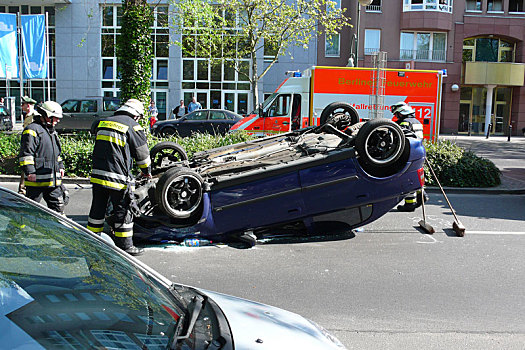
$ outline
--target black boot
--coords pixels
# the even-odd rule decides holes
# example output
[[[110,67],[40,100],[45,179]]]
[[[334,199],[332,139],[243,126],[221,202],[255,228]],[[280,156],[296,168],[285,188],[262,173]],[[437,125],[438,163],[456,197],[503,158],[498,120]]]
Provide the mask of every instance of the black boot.
[[[415,211],[415,209],[419,206],[415,203],[405,203],[405,204],[397,206],[397,210],[401,212],[411,212]]]
[[[144,254],[144,250],[145,249],[134,246],[133,243],[132,237],[115,237],[115,242],[116,246],[123,250],[127,253],[133,256],[136,256]]]

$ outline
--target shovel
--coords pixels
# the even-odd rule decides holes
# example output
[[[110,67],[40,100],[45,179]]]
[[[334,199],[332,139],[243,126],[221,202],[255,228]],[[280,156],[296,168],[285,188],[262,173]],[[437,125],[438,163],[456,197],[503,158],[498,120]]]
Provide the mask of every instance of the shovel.
[[[438,179],[432,167],[426,158],[425,157],[425,161],[436,181],[449,207],[454,217],[453,228],[453,229],[456,233],[458,236],[463,237],[465,233],[465,228],[457,216],[455,211],[452,206],[448,198],[445,193],[445,192]]]

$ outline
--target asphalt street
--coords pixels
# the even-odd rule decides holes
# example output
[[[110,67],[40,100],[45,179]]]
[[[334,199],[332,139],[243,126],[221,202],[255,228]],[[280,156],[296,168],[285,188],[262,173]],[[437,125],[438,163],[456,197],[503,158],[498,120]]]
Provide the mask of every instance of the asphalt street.
[[[525,195],[449,194],[450,199],[467,231],[464,238],[457,237],[451,229],[453,218],[443,198],[437,193],[432,193],[427,206],[427,221],[437,230],[434,235],[425,234],[418,228],[421,212],[401,213],[394,210],[375,222],[355,232],[341,232],[337,235],[263,240],[253,248],[243,249],[222,245],[194,248],[171,245],[150,245],[139,259],[175,282],[233,295],[280,307],[300,314],[318,323],[334,334],[350,349],[525,349],[525,257],[523,253],[525,249]],[[72,199],[66,211],[68,216],[83,224],[87,221],[91,195],[89,186],[68,185]],[[2,183],[4,187],[16,189],[17,183]]]

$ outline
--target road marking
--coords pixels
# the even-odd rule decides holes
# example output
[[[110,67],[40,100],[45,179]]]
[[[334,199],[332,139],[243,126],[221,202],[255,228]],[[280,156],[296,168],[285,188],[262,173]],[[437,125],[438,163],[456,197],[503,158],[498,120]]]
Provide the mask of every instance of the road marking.
[[[525,232],[516,231],[514,232],[493,231],[472,231],[467,229],[466,232],[466,234],[488,235],[525,235]]]

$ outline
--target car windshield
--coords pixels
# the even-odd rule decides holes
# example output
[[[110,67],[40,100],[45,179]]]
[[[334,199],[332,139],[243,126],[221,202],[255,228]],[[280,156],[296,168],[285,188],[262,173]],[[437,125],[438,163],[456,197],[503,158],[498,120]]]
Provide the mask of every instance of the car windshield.
[[[164,284],[133,264],[107,245],[95,239],[74,224],[51,214],[6,191],[0,190],[0,328],[9,335],[9,347],[38,347],[37,343],[46,348],[107,348],[166,349],[181,317],[186,311],[186,301],[171,294]]]

